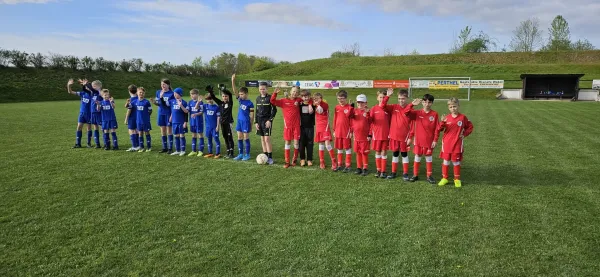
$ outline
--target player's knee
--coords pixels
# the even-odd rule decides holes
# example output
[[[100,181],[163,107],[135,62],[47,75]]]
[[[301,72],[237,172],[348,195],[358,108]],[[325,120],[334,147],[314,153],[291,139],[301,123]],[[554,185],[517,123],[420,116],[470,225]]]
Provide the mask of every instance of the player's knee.
[[[460,161],[455,161],[457,162],[453,162],[453,164],[454,166],[458,166],[462,164],[461,163]]]
[[[408,157],[408,153],[406,152],[402,152],[400,153],[403,158],[404,158]]]
[[[431,163],[433,159],[432,160],[432,156],[426,156],[426,162]]]
[[[400,153],[399,151],[395,151],[394,153],[393,151],[393,157],[399,157]]]

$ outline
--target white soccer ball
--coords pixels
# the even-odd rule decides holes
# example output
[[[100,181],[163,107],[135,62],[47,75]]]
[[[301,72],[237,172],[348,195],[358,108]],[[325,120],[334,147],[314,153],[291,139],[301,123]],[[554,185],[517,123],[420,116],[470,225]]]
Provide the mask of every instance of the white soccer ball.
[[[256,158],[256,160],[257,164],[261,164],[262,165],[267,163],[268,162],[268,158],[266,154],[263,153],[259,154]]]

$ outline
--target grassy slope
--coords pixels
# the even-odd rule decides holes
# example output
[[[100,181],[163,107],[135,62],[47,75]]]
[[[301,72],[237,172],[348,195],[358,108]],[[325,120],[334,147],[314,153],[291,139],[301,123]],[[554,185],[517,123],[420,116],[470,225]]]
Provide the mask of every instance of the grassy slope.
[[[182,157],[169,157],[155,153],[131,153],[69,148],[73,144],[78,102],[0,104],[0,129],[9,131],[0,137],[0,174],[4,180],[0,187],[0,276],[27,275],[199,275],[224,276],[236,274],[251,275],[476,275],[499,276],[532,275],[555,276],[560,275],[589,276],[600,270],[598,223],[600,189],[597,184],[600,159],[595,148],[600,131],[589,127],[600,115],[597,103],[475,101],[463,103],[462,110],[474,121],[475,131],[465,142],[466,157],[463,167],[463,189],[432,187],[422,182],[385,181],[304,168],[283,169],[280,163],[272,168],[239,162]],[[283,159],[281,138],[282,120],[279,114],[275,124],[274,148],[276,161]],[[130,145],[123,124],[123,110],[118,109],[120,143],[123,150]],[[252,155],[261,151],[257,137],[252,135]],[[158,128],[153,123],[154,150],[159,146]],[[435,151],[434,172],[439,177],[440,163]],[[436,103],[434,109],[445,112],[443,103]],[[44,128],[35,128],[44,121]]]

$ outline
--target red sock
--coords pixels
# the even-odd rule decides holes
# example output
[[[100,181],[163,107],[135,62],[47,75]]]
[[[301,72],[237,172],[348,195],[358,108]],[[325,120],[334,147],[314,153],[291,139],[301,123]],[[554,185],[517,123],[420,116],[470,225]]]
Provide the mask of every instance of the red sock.
[[[392,170],[391,172],[393,173],[397,173],[398,162],[392,162],[392,167],[391,171]]]
[[[356,162],[357,166],[355,166],[359,169],[363,167],[363,161],[362,154],[358,153],[356,155]]]
[[[295,148],[294,151],[293,161],[296,161],[298,157],[299,149]]]
[[[407,163],[403,163],[403,174],[408,174],[409,168],[409,164]]]
[[[337,158],[337,164],[339,167],[342,163],[343,153],[339,153],[338,151]]]
[[[426,162],[427,177],[431,176],[432,174],[433,169],[432,162]]]
[[[449,165],[447,165],[443,164],[442,167],[442,177],[445,179],[449,178],[448,177]]]
[[[381,172],[381,158],[376,157],[376,167],[378,172]]]
[[[336,163],[335,162],[335,154],[333,149],[329,150],[328,150],[331,160],[332,164]]]
[[[456,180],[460,180],[460,173],[461,165],[456,165],[453,167],[454,173],[454,179]]]
[[[285,159],[285,163],[288,163],[289,165],[290,159],[290,149],[285,149],[284,155]]]
[[[418,176],[419,172],[420,162],[416,162],[415,160],[414,165],[413,174],[414,176]]]
[[[348,154],[347,152],[346,157],[345,163],[346,167],[351,167],[352,159],[351,161],[352,157],[352,154],[350,153]]]
[[[325,153],[324,155],[324,150],[319,150],[319,158],[321,162],[324,162],[324,157]]]
[[[381,172],[386,172],[387,166],[387,157],[383,158],[382,158],[380,162],[381,164]]]
[[[369,160],[369,155],[367,154],[362,154],[363,162],[363,169],[367,169],[368,168]]]

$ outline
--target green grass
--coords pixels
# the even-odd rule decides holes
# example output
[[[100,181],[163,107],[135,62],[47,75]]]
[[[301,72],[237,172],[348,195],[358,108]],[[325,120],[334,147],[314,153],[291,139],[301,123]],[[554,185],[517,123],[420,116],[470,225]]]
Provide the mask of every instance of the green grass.
[[[387,181],[309,168],[282,168],[281,114],[276,117],[274,143],[276,165],[269,167],[250,162],[167,156],[156,153],[132,153],[85,149],[68,149],[73,145],[78,101],[0,104],[1,153],[0,221],[0,276],[43,275],[86,276],[179,276],[188,275],[211,276],[249,275],[256,276],[307,275],[552,276],[592,276],[600,270],[600,222],[599,156],[597,144],[600,130],[594,127],[600,115],[599,103],[477,100],[463,103],[461,109],[474,122],[474,133],[466,139],[462,189],[433,187],[423,182]],[[130,146],[126,128],[122,123],[124,111],[118,108],[119,139],[122,150]],[[160,138],[154,115],[152,136],[155,150],[159,148]],[[440,163],[437,150],[434,155],[434,175],[439,179]],[[261,150],[258,138],[252,135],[253,156]],[[444,102],[433,105],[441,114],[446,112]],[[329,101],[334,102],[333,94],[326,94]]]

